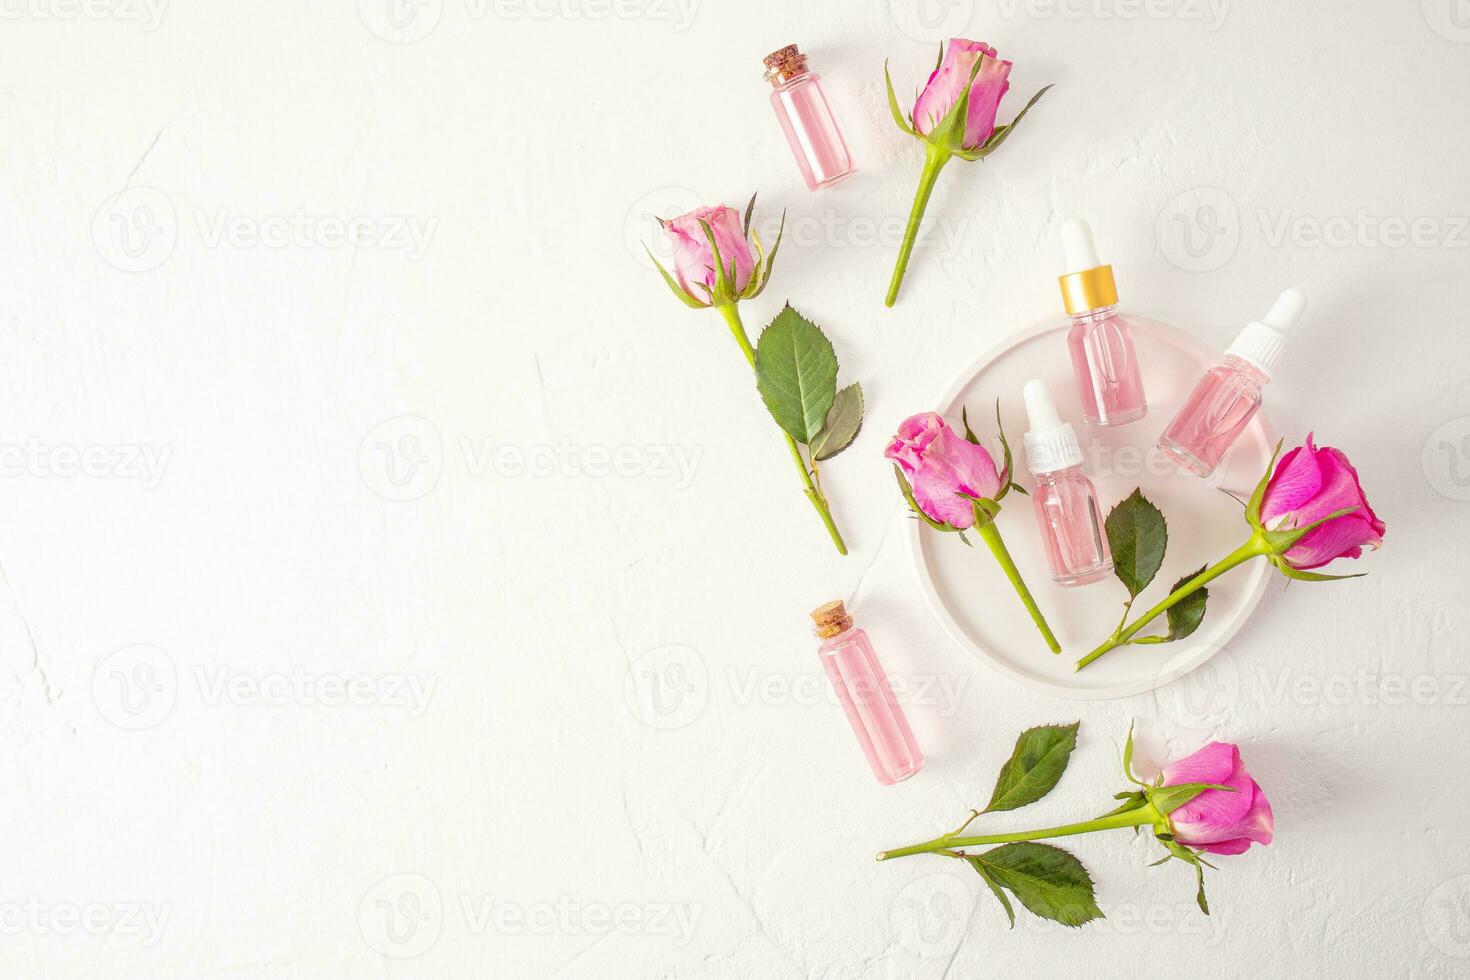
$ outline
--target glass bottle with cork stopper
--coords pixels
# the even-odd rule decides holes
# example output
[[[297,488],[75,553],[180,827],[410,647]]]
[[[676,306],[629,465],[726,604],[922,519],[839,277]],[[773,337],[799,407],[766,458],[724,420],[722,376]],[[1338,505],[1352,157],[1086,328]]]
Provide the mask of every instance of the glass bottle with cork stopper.
[[[924,758],[865,631],[855,626],[842,601],[836,600],[818,607],[809,614],[816,625],[814,632],[821,641],[819,652],[823,666],[873,772],[880,783],[890,785],[907,779],[923,767]]]
[[[837,122],[824,94],[819,76],[809,70],[806,57],[793,43],[766,56],[764,77],[773,87],[771,102],[809,191],[831,186],[855,172],[850,153]]]

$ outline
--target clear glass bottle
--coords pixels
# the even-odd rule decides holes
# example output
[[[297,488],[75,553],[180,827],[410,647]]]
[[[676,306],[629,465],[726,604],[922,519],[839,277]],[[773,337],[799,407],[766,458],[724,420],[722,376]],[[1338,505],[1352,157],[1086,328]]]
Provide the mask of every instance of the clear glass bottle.
[[[1096,426],[1118,426],[1143,418],[1147,413],[1147,403],[1129,321],[1117,312],[1118,297],[1111,266],[1100,263],[1090,226],[1080,218],[1071,218],[1063,225],[1062,234],[1068,272],[1059,278],[1064,305],[1073,323],[1068,335],[1069,350],[1085,421]]]
[[[855,172],[850,153],[834,115],[824,95],[819,76],[808,70],[806,57],[793,43],[763,58],[766,78],[774,88],[771,97],[772,105],[809,190],[831,186]]]
[[[1031,429],[1024,436],[1029,468],[1036,482],[1030,492],[1039,528],[1056,583],[1063,586],[1081,586],[1107,577],[1114,569],[1095,487],[1083,471],[1083,455],[1072,426],[1062,421],[1043,382],[1033,379],[1026,384],[1023,393]]]
[[[1206,371],[1160,438],[1157,446],[1184,471],[1203,477],[1209,476],[1260,408],[1263,388],[1269,381],[1284,349],[1287,334],[1306,308],[1306,298],[1298,289],[1288,289],[1280,296],[1264,319],[1248,324],[1228,350],[1220,363]]]
[[[907,779],[922,768],[924,759],[865,631],[854,626],[841,600],[825,604],[810,614],[816,625],[815,633],[821,640],[819,652],[824,668],[877,780],[886,786]]]

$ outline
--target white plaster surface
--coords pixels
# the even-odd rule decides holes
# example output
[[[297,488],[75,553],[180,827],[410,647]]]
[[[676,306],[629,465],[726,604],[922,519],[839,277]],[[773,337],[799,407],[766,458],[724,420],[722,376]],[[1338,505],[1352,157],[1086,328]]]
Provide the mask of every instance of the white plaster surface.
[[[982,0],[824,4],[698,0],[424,0],[391,23],[380,2],[7,0],[0,4],[0,463],[0,974],[9,977],[921,978],[1139,975],[1453,977],[1470,970],[1466,529],[1470,529],[1470,174],[1464,98],[1470,83],[1470,14],[1462,1]],[[1072,212],[1092,217],[1130,309],[1193,328],[1220,347],[1288,283],[1307,289],[1313,307],[1268,396],[1276,428],[1347,449],[1390,531],[1363,579],[1329,585],[1278,584],[1215,667],[1157,695],[1092,705],[1053,701],[995,679],[950,642],[919,602],[883,444],[892,428],[1007,332],[1057,308],[1058,228]],[[974,876],[940,858],[873,863],[876,849],[934,836],[985,798],[1018,730],[1081,718],[1073,767],[1051,798],[988,822],[1007,830],[1085,817],[1110,807],[1124,731],[1136,719],[1144,769],[1216,737],[1237,741],[1276,809],[1277,843],[1219,863],[1205,920],[1183,866],[1147,868],[1156,847],[1122,832],[1076,841],[1109,919],[1073,933],[1023,915],[1013,932]],[[789,299],[824,326],[869,399],[864,434],[824,475],[853,554],[831,551],[719,317],[676,304],[640,255],[656,214],[699,201],[741,204],[756,189],[763,228],[786,208],[789,231],[769,291],[744,309],[753,332]],[[995,158],[945,172],[898,308],[880,303],[922,154],[887,118],[881,63],[907,96],[950,31],[991,42],[1016,63],[1005,118],[1040,84],[1058,84]],[[875,785],[819,676],[806,610],[845,597],[900,680],[929,766],[898,788]],[[846,125],[861,174],[816,196],[803,189],[767,104],[759,57],[790,40],[807,49]],[[622,447],[625,474],[587,475]]]

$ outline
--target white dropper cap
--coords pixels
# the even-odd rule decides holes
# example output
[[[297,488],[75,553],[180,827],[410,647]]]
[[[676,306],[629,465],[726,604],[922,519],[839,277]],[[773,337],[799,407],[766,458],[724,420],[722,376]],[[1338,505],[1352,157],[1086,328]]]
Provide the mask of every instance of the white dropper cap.
[[[1099,258],[1092,230],[1089,224],[1081,218],[1071,217],[1063,225],[1061,231],[1065,258],[1066,274],[1079,273],[1103,265]]]
[[[1040,379],[1031,379],[1023,387],[1023,397],[1029,420],[1029,428],[1024,437],[1029,469],[1034,476],[1083,464],[1083,454],[1074,430],[1070,424],[1062,421],[1046,386]]]
[[[1307,307],[1307,301],[1303,292],[1294,288],[1288,288],[1280,294],[1270,310],[1262,320],[1249,323],[1241,332],[1225,353],[1236,356],[1254,365],[1269,377],[1283,353],[1288,334]]]

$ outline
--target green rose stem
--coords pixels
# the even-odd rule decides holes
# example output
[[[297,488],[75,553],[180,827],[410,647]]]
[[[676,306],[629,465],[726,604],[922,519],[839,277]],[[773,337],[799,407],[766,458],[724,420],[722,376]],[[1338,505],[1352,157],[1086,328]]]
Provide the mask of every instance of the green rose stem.
[[[960,837],[957,831],[927,842],[879,852],[876,857],[877,861],[924,853],[936,853],[955,858],[966,856],[957,852],[957,848],[1010,843],[1076,835],[1098,831],[1148,825],[1166,825],[1165,817],[1150,802],[1137,808],[1087,821],[1039,830],[980,836]]]
[[[947,150],[932,144],[926,144],[926,159],[901,246],[885,300],[885,306],[891,308],[895,303],[917,235],[930,197],[941,170],[953,155]]]
[[[788,434],[783,433],[794,462],[802,479],[805,494],[821,518],[839,554],[846,556],[848,551],[844,541],[833,520],[826,498],[815,484],[795,440]],[[728,303],[716,307],[724,318],[750,366],[755,369],[755,353],[744,329],[736,304]]]
[[[980,536],[1001,566],[1011,584],[1021,599],[1052,653],[1058,654],[1061,648],[1015,565],[993,521],[981,525],[977,530]]]
[[[1146,625],[1190,594],[1226,572],[1256,557],[1274,552],[1262,533],[1258,532],[1249,540],[1219,562],[1190,579],[1128,626],[1120,625],[1111,637],[1076,663],[1078,672],[1103,655],[1116,648],[1127,644]]]

